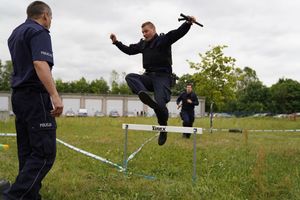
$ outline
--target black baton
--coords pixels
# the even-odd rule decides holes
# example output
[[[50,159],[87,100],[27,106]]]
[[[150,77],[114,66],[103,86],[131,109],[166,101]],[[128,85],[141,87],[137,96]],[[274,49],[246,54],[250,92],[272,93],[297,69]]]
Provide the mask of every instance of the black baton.
[[[185,21],[190,21],[190,17],[185,15],[181,13],[180,16],[183,18],[178,18],[178,21],[187,20]],[[194,23],[202,27],[203,27],[203,25],[196,21]]]

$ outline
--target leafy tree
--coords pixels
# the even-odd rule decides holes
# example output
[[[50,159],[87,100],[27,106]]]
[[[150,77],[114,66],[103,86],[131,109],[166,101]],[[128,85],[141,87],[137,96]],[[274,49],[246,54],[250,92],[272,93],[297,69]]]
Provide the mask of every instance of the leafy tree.
[[[242,70],[239,68],[236,69],[235,74],[236,72],[237,82],[237,91],[242,91],[244,89],[251,83],[259,81],[259,78],[258,78],[255,70],[249,67],[246,67]]]
[[[126,84],[128,83],[122,82],[123,83],[119,84],[119,90],[120,94],[132,94],[132,92],[128,85]]]
[[[89,84],[83,76],[80,80],[74,82],[74,83],[76,90],[75,92],[80,93],[88,93],[89,89]]]
[[[120,77],[119,73],[115,70],[112,70],[111,74],[110,81],[111,86],[116,83],[119,83],[119,79]]]
[[[111,94],[132,94],[131,90],[130,89],[125,81],[125,79],[126,73],[124,72],[121,73],[121,82],[120,79],[120,75],[116,70],[112,70],[111,75],[110,82],[111,80]]]
[[[93,80],[90,84],[90,91],[91,93],[102,94],[107,94],[109,91],[109,87],[106,81],[101,77],[100,79]]]
[[[58,92],[63,93],[64,93],[68,92],[67,83],[65,83],[61,80],[63,79],[56,79],[55,82],[56,87]]]
[[[188,83],[192,83],[194,86],[194,83],[193,76],[189,74],[185,74],[181,76],[174,87],[172,89],[172,95],[176,96],[180,94],[184,91],[185,91],[186,85]]]
[[[215,46],[204,54],[199,54],[201,61],[200,63],[189,62],[191,68],[192,68],[198,71],[193,75],[193,79],[196,85],[195,90],[199,95],[206,97],[206,107],[208,108],[211,102],[214,102],[218,110],[224,109],[225,103],[227,101],[235,99],[235,91],[237,80],[235,73],[235,59],[231,57],[224,55],[223,50],[226,46]]]
[[[271,106],[273,112],[276,113],[287,113],[300,112],[300,83],[297,81],[290,79],[279,79],[279,81],[275,84],[271,86],[270,91],[271,95],[271,99],[270,108]]]
[[[119,84],[115,81],[113,81],[111,85],[111,94],[120,94]]]
[[[269,89],[265,86],[259,81],[252,81],[254,82],[249,82],[247,86],[242,90],[240,90],[238,97],[238,103],[237,110],[242,111],[249,113],[258,113],[270,111],[268,109],[269,100],[270,98]]]
[[[0,91],[10,91],[10,84],[11,76],[13,69],[12,62],[10,61],[6,61],[4,65],[2,65],[1,59],[0,61]]]
[[[236,78],[237,82],[235,93],[236,93],[236,99],[227,100],[224,111],[229,112],[235,112],[236,115],[246,115],[251,114],[257,112],[263,112],[268,111],[268,106],[269,92],[268,88],[263,85],[259,80],[257,76],[256,71],[248,67],[243,68],[245,69],[236,68],[235,73]]]

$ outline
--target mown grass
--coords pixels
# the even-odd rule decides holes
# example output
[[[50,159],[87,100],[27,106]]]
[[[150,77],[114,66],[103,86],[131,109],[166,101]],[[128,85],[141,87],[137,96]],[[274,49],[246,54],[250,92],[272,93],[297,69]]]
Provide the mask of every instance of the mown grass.
[[[182,138],[180,134],[169,134],[167,143],[163,146],[158,146],[156,140],[151,142],[132,160],[128,164],[129,173],[125,174],[120,172],[115,168],[69,149],[60,144],[57,145],[57,158],[55,164],[43,182],[42,195],[46,200],[117,199],[211,199],[300,199],[300,133],[241,133],[216,132],[212,134],[206,133],[197,137],[197,180],[192,183],[192,161],[193,141]],[[121,123],[156,124],[156,120],[151,118],[59,118],[57,136],[61,140],[122,165],[123,161],[124,136]],[[270,129],[300,129],[300,121],[291,121],[287,119],[259,118],[233,118],[229,119],[215,119],[214,128]],[[17,173],[18,167],[17,163],[15,138],[9,137],[0,137],[0,143],[8,143],[11,147],[9,151],[0,151],[0,177],[13,181]],[[147,138],[151,137],[156,133],[129,131],[128,142],[128,153],[134,152]],[[13,118],[6,122],[0,122],[0,132],[15,132]],[[209,118],[196,119],[194,126],[209,128]],[[169,120],[169,125],[181,125],[180,119],[174,118]],[[148,179],[143,176],[152,176],[156,179]]]

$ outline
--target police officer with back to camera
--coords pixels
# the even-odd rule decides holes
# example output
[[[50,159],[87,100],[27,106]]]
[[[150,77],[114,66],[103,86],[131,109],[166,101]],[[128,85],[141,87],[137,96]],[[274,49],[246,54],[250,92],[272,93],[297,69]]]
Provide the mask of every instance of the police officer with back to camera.
[[[193,125],[195,113],[194,112],[194,107],[198,105],[199,105],[198,98],[196,94],[192,91],[192,84],[187,84],[186,87],[186,91],[181,93],[177,99],[176,101],[178,110],[180,107],[181,109],[180,115],[183,122],[183,126],[186,127],[192,127]],[[183,137],[186,138],[190,138],[191,133],[183,133]],[[181,105],[180,103],[181,101]]]
[[[117,46],[121,51],[129,55],[133,55],[141,53],[143,58],[143,68],[145,69],[145,73],[141,75],[133,73],[128,74],[125,78],[128,85],[135,94],[137,94],[142,102],[150,107],[154,110],[158,120],[158,125],[167,125],[169,114],[166,105],[170,100],[171,93],[172,71],[172,64],[171,45],[185,35],[189,30],[191,26],[197,20],[193,17],[189,17],[189,19],[181,25],[178,29],[167,32],[169,33],[157,35],[156,29],[153,23],[148,21],[142,24],[142,33],[145,39],[141,39],[138,43],[127,46],[118,41],[115,34],[110,35],[113,44]],[[167,139],[167,132],[160,132],[158,140],[158,145],[163,145]],[[154,94],[154,99],[147,93],[152,91]]]
[[[8,44],[13,64],[12,84],[12,103],[13,111],[16,116],[15,123],[17,135],[17,142],[19,166],[19,172],[14,183],[3,194],[3,199],[11,199],[34,200],[41,199],[39,192],[42,186],[41,182],[51,168],[55,160],[56,152],[56,124],[55,117],[60,116],[63,110],[63,105],[55,86],[52,76],[51,71],[54,64],[51,40],[49,33],[52,17],[52,13],[51,9],[46,3],[39,1],[33,1],[27,8],[27,20],[16,28],[12,33],[8,40]]]

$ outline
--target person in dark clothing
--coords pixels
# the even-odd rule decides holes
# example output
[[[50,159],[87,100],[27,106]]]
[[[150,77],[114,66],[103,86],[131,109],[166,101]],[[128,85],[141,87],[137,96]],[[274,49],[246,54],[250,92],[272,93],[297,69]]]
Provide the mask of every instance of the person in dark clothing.
[[[196,94],[192,91],[192,84],[187,84],[186,89],[186,91],[180,94],[176,101],[178,110],[180,107],[181,109],[180,115],[183,122],[183,126],[186,127],[192,127],[193,125],[195,112],[194,114],[194,107],[198,105],[199,105],[198,99]],[[183,137],[186,138],[190,138],[191,133],[183,133]],[[180,103],[181,101],[181,105]]]
[[[17,137],[17,143],[19,166],[19,171],[15,181],[9,188],[3,192],[2,199],[6,200],[10,199],[35,200],[41,199],[40,190],[42,185],[41,182],[51,168],[55,160],[56,152],[56,124],[55,117],[60,116],[63,110],[63,105],[55,86],[52,76],[51,71],[54,64],[53,59],[51,40],[49,33],[52,17],[52,12],[50,8],[46,3],[39,1],[33,1],[27,8],[27,20],[18,27],[14,29],[8,40],[8,44],[13,64],[13,71],[11,79],[12,93],[12,107],[16,117],[15,122]]]
[[[142,102],[150,107],[155,111],[159,125],[167,125],[168,117],[169,114],[166,105],[170,100],[171,94],[172,57],[171,50],[171,45],[185,35],[189,30],[191,26],[196,20],[194,17],[190,17],[189,20],[182,24],[178,29],[167,32],[169,33],[157,35],[154,23],[148,22],[143,23],[141,27],[144,39],[141,39],[138,43],[127,46],[118,41],[115,34],[111,34],[110,38],[113,44],[117,46],[121,51],[129,55],[133,55],[141,53],[143,58],[143,67],[145,71],[143,75],[132,73],[128,74],[125,78],[126,82],[133,92],[135,94],[137,94]],[[158,145],[163,145],[167,139],[167,132],[160,132],[158,140]],[[152,91],[154,94],[154,99],[147,93]]]

